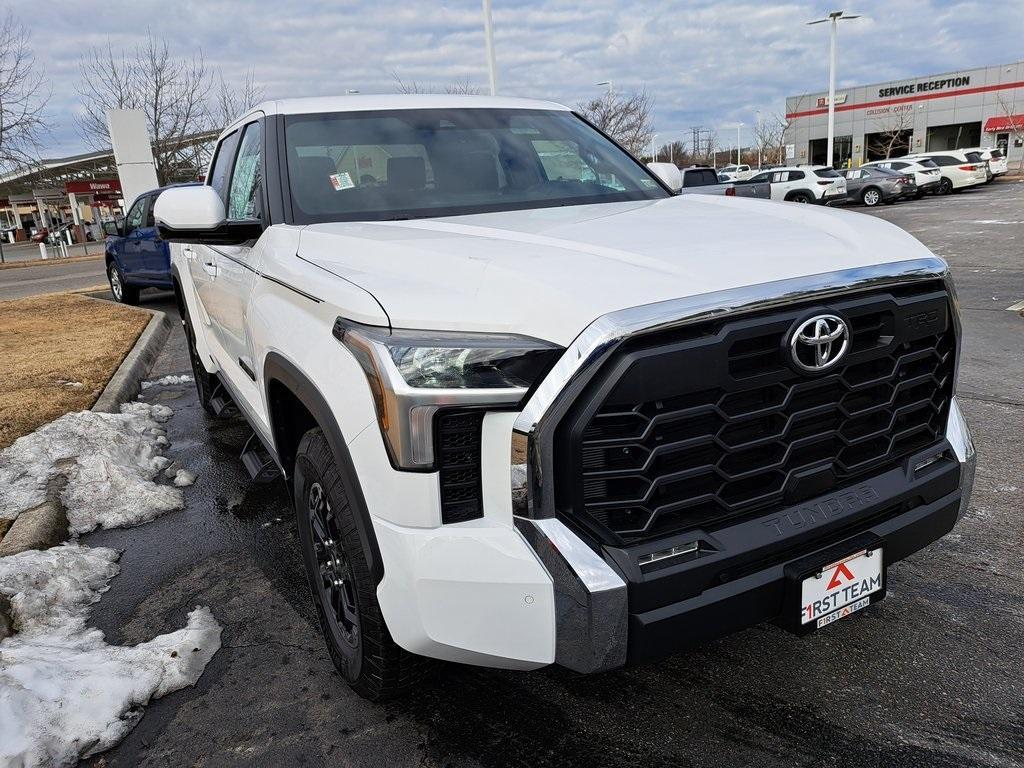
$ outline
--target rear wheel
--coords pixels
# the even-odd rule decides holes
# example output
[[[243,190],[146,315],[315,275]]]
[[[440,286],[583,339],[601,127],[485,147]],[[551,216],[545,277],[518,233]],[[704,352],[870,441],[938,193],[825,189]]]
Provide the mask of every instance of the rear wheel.
[[[107,274],[113,299],[119,303],[131,305],[137,305],[139,302],[139,288],[126,283],[122,274],[118,267],[116,262],[112,261],[108,263]]]
[[[800,192],[794,194],[790,197],[790,201],[798,203],[805,204],[813,203],[814,201],[813,197],[807,193]]]
[[[953,191],[953,185],[951,180],[943,176],[939,184],[938,190],[938,194],[947,195]]]
[[[383,618],[376,594],[376,585],[369,571],[345,485],[329,445],[321,429],[313,428],[302,437],[296,455],[293,489],[297,524],[304,561],[322,632],[332,659],[340,674],[357,693],[371,701],[382,701],[406,694],[421,682],[429,660],[404,651],[392,639]]]
[[[879,190],[876,188],[871,187],[863,191],[861,199],[864,205],[870,207],[878,205],[882,200],[882,196]]]

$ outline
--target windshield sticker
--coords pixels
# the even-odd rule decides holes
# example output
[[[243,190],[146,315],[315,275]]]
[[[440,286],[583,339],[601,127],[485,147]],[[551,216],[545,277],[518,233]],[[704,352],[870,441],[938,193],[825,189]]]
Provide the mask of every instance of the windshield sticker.
[[[656,182],[650,179],[640,179],[640,183],[644,186],[648,188],[653,188],[658,186]]]
[[[351,188],[355,186],[348,172],[340,172],[342,173],[330,174],[329,177],[333,188],[337,191]]]

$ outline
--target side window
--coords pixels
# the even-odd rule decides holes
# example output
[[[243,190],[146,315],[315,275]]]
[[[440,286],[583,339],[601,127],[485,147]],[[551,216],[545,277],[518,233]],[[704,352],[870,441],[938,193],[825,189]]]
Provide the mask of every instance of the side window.
[[[803,171],[789,171],[788,181],[796,181],[804,179],[805,175]]]
[[[761,173],[756,175],[752,179],[752,181],[759,182],[765,182],[771,180],[771,173]]]
[[[235,131],[224,138],[217,149],[215,157],[209,173],[208,183],[224,200],[227,186],[227,182],[239,137],[239,132]]]
[[[776,172],[773,174],[771,179],[772,183],[780,183],[786,181],[788,172],[783,171],[779,172]]]
[[[142,226],[148,198],[141,197],[135,201],[125,220],[125,236],[129,235],[136,229]]]
[[[953,165],[957,162],[954,158],[946,156],[936,156],[931,159],[940,167]]]
[[[261,165],[261,131],[259,122],[252,122],[244,129],[231,180],[227,209],[227,219],[232,220],[259,219],[262,213],[260,201],[262,192]]]

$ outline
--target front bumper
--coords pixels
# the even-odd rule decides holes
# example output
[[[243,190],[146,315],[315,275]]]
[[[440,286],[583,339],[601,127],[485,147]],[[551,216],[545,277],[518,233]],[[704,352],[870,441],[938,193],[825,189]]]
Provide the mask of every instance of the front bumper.
[[[579,672],[594,672],[650,660],[782,615],[786,565],[870,532],[881,540],[888,565],[904,558],[949,532],[966,509],[974,481],[975,453],[969,430],[954,398],[943,444],[910,458],[905,465],[840,492],[709,533],[691,531],[677,542],[661,541],[646,549],[661,549],[699,539],[702,543],[687,559],[671,559],[671,566],[645,572],[638,562],[645,552],[605,547],[600,557],[559,520],[516,518],[516,524],[550,574],[555,585],[556,662]],[[942,457],[919,470],[914,468],[936,454],[941,449]]]

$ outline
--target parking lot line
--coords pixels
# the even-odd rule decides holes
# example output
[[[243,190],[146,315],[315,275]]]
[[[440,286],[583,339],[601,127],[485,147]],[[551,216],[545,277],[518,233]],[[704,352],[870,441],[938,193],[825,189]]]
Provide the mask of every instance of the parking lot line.
[[[1024,311],[1024,300],[1022,300],[1017,302],[1006,308],[1009,311],[1017,312]]]

